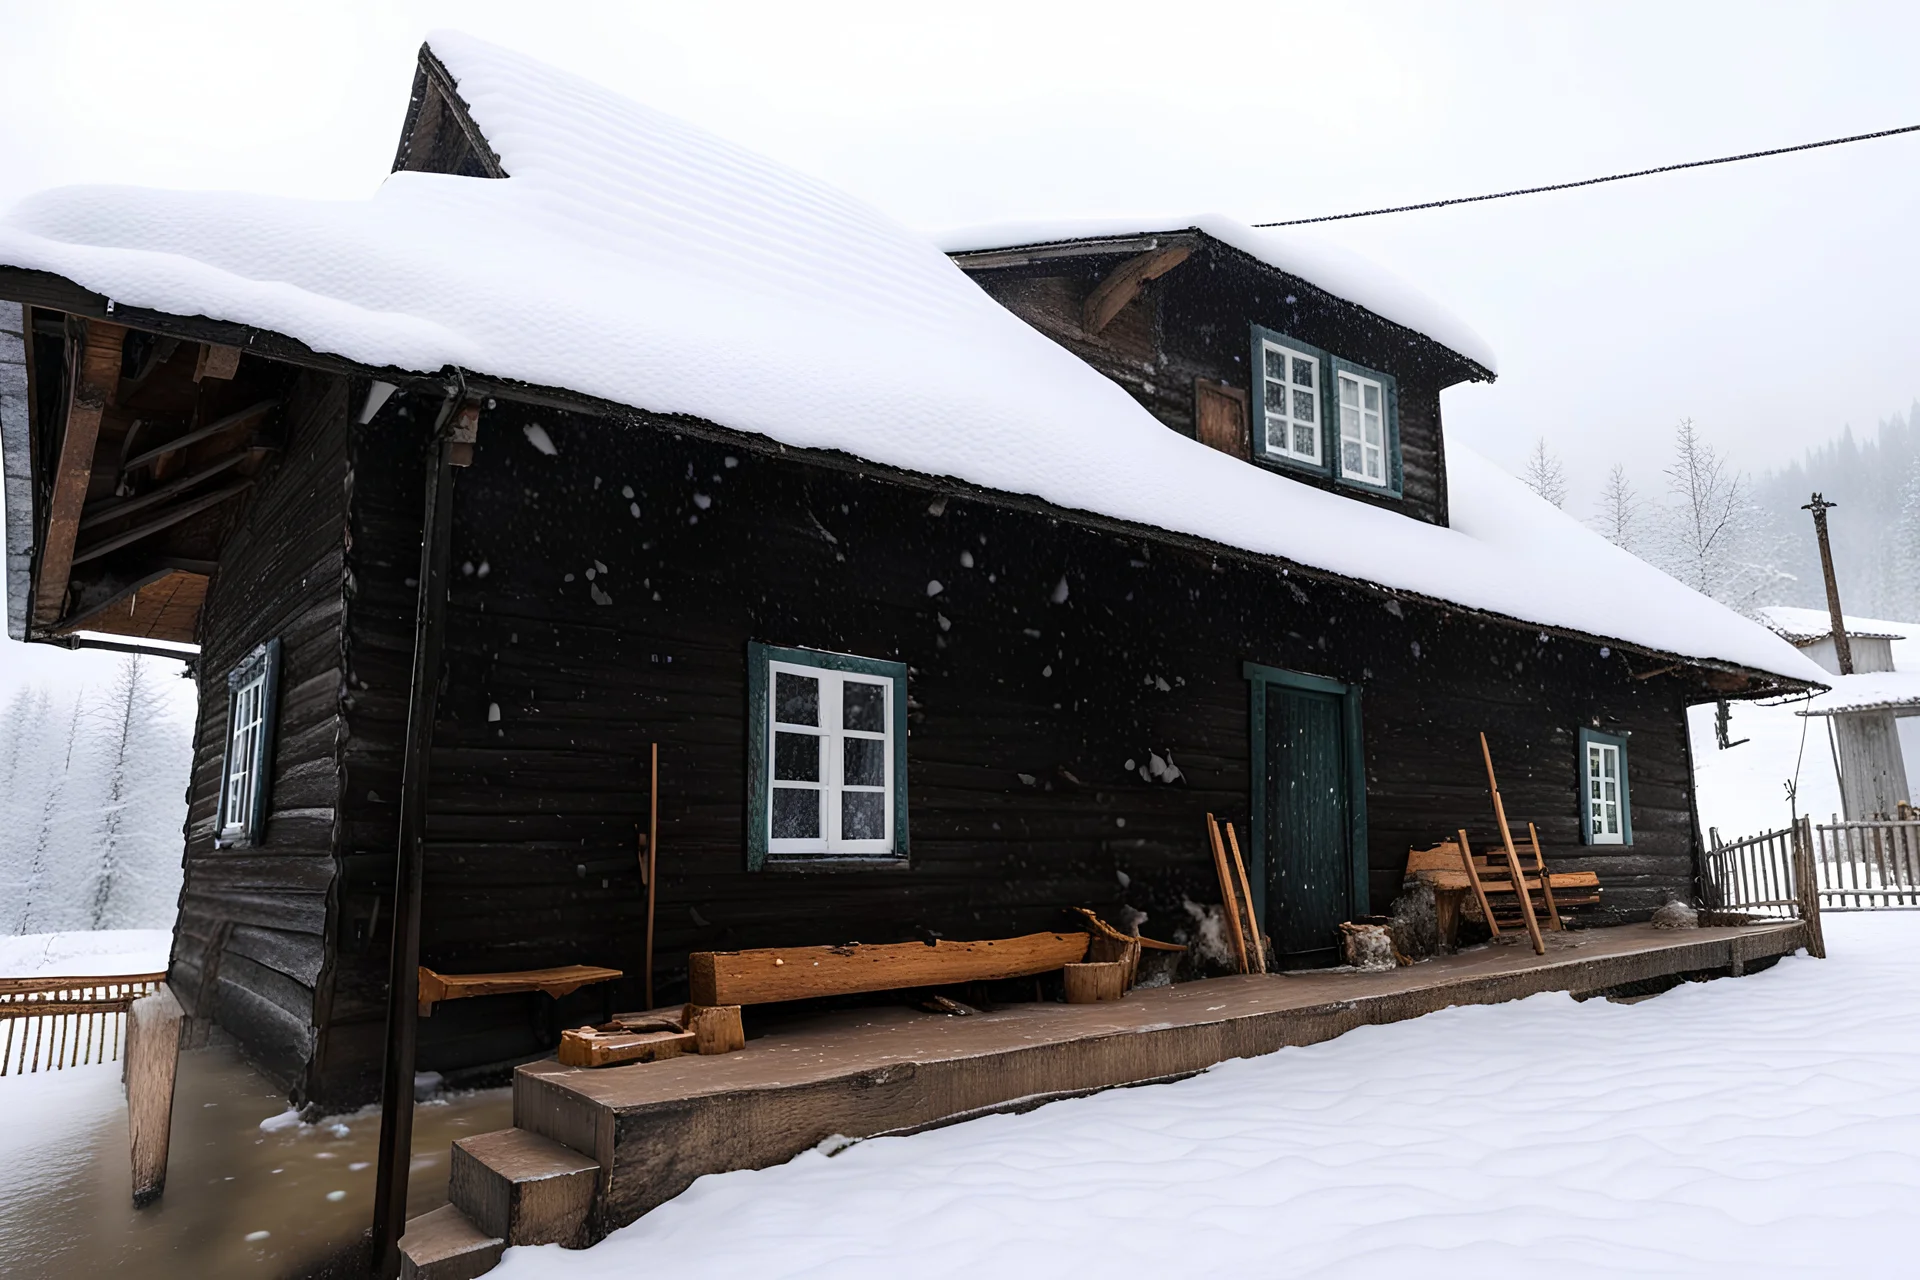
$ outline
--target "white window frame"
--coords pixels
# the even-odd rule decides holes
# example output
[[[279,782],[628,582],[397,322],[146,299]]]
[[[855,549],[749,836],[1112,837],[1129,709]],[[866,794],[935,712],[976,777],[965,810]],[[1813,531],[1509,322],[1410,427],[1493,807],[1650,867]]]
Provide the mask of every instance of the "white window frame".
[[[263,838],[275,719],[280,642],[276,638],[256,648],[232,668],[228,678],[227,725],[217,801],[216,847],[256,844]]]
[[[1261,380],[1262,396],[1261,450],[1266,456],[1283,458],[1315,467],[1324,467],[1326,362],[1312,352],[1263,335],[1261,339],[1261,364],[1254,374]],[[1293,381],[1295,360],[1306,362],[1313,370],[1314,383],[1309,400],[1313,407],[1314,419],[1310,422],[1295,415],[1295,393],[1301,389]],[[1267,353],[1279,353],[1287,358],[1286,394],[1277,414],[1267,387],[1270,382],[1266,367]],[[1303,426],[1310,428],[1309,434],[1314,446],[1311,453],[1301,452],[1294,447],[1296,429]],[[1277,448],[1274,439],[1275,428],[1280,429],[1283,441]]]
[[[1615,744],[1590,738],[1584,744],[1583,772],[1586,802],[1583,818],[1587,843],[1614,845],[1626,843],[1625,811],[1626,783],[1624,750]],[[1613,790],[1610,797],[1605,792],[1610,782]],[[1610,776],[1606,766],[1611,762]]]
[[[1346,368],[1339,368],[1335,370],[1334,406],[1338,421],[1339,450],[1338,461],[1342,478],[1354,483],[1382,489],[1389,488],[1391,481],[1390,450],[1392,435],[1388,389],[1383,381]],[[1365,406],[1366,391],[1371,388],[1376,397],[1376,407],[1372,414],[1377,420],[1378,444],[1369,446],[1364,431],[1368,411]],[[1347,465],[1347,446],[1351,443],[1359,450],[1360,470],[1350,470]],[[1348,385],[1354,387],[1355,403],[1350,406],[1345,398]]]
[[[883,856],[895,854],[895,680],[887,676],[770,658],[766,676],[765,811],[767,853],[770,857],[821,856]],[[820,836],[811,838],[776,838],[773,834],[775,790],[812,790],[820,796]],[[819,726],[793,725],[778,721],[777,678],[781,672],[817,681],[819,688]],[[777,779],[776,735],[780,733],[811,735],[819,741],[818,782]],[[883,839],[848,839],[842,834],[843,795],[879,792],[884,801]],[[883,693],[882,732],[848,729],[844,724],[844,690],[849,683],[877,686]],[[884,765],[882,782],[879,786],[850,784],[845,781],[845,744],[849,739],[880,740]]]

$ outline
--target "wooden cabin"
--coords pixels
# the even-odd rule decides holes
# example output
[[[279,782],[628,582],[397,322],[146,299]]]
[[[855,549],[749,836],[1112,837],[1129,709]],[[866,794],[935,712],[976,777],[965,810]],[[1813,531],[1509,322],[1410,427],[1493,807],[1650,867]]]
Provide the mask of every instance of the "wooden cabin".
[[[1843,673],[1830,613],[1778,605],[1760,611],[1767,625],[1829,674],[1830,690],[1812,701],[1803,713],[1815,717],[1825,730],[1841,797],[1842,815],[1846,821],[1880,821],[1909,810],[1914,789],[1909,758],[1920,746],[1920,673],[1898,670],[1893,645],[1908,640],[1910,629],[1895,621],[1842,617],[1851,670]]]
[[[302,226],[327,254],[224,234],[222,219],[268,217],[197,196],[154,212],[168,240],[98,243],[66,228],[61,203],[146,197],[77,192],[0,227],[0,410],[9,488],[9,619],[17,638],[54,644],[192,642],[200,705],[171,982],[192,1014],[229,1032],[304,1105],[345,1109],[378,1093],[405,757],[424,570],[438,544],[447,565],[424,803],[421,963],[452,974],[592,963],[628,976],[560,998],[515,993],[443,1004],[419,1024],[419,1066],[461,1081],[551,1052],[562,1026],[641,1001],[646,895],[639,872],[651,744],[659,744],[658,998],[681,994],[690,951],[823,942],[995,937],[1056,927],[1073,905],[1181,938],[1218,894],[1202,825],[1211,810],[1248,835],[1254,898],[1284,965],[1329,964],[1340,923],[1393,902],[1410,848],[1493,827],[1476,734],[1488,734],[1510,814],[1536,824],[1556,865],[1597,872],[1605,892],[1584,925],[1641,919],[1669,896],[1693,897],[1698,854],[1686,707],[1810,686],[1821,673],[1787,645],[1609,547],[1443,436],[1442,391],[1492,374],[1491,357],[1432,303],[1228,223],[976,237],[942,255],[842,196],[573,79],[479,43],[438,37],[422,56],[384,209],[418,212],[431,234],[371,252],[408,219],[340,231],[326,210]],[[559,230],[504,202],[462,219],[518,182],[582,215]],[[450,524],[423,528],[438,442],[449,435]],[[716,332],[731,298],[765,309]],[[160,252],[205,270],[150,272]]]

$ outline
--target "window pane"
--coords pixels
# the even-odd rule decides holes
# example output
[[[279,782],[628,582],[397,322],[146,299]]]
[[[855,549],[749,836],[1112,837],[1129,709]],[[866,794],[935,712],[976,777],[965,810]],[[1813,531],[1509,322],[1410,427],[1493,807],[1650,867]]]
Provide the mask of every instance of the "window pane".
[[[824,739],[813,735],[778,732],[775,736],[774,778],[778,780],[816,782],[820,781],[820,744]]]
[[[1265,383],[1265,395],[1269,413],[1284,416],[1287,410],[1288,400],[1288,391],[1284,382],[1269,380]]]
[[[1363,438],[1367,444],[1379,447],[1382,443],[1381,421],[1377,415],[1369,414],[1363,414]]]
[[[775,839],[818,839],[821,835],[820,812],[820,791],[809,789],[774,787],[772,791],[771,836]]]
[[[1363,394],[1363,407],[1372,412],[1378,412],[1380,408],[1380,388],[1373,384],[1363,384],[1362,390]]]
[[[819,683],[817,679],[786,672],[775,672],[775,719],[781,723],[809,726],[819,726]]]
[[[1267,452],[1284,452],[1288,451],[1288,427],[1284,417],[1270,417],[1267,423]]]
[[[1354,441],[1348,440],[1343,442],[1342,461],[1342,468],[1353,475],[1361,473],[1360,445]]]
[[[1294,429],[1294,452],[1303,457],[1318,460],[1318,444],[1316,432],[1310,425],[1297,424]]]
[[[1359,402],[1358,397],[1358,384],[1349,378],[1343,376],[1338,380],[1339,400],[1343,406],[1357,406]]]
[[[1267,377],[1283,382],[1287,379],[1287,367],[1285,354],[1275,349],[1269,347],[1264,349],[1265,373]]]
[[[1316,401],[1310,392],[1296,390],[1293,394],[1293,416],[1303,422],[1312,422],[1316,420]]]
[[[885,838],[885,796],[883,792],[871,791],[847,791],[842,794],[842,816],[841,838],[845,840],[877,840]]]
[[[885,739],[865,738],[848,738],[843,740],[844,784],[850,786],[885,786],[886,745]]]
[[[842,728],[865,732],[884,732],[886,728],[885,719],[885,688],[881,684],[848,680],[843,687],[843,711]]]
[[[1357,437],[1359,433],[1359,415],[1357,410],[1347,405],[1343,404],[1340,409],[1340,419],[1342,434],[1348,437]]]
[[[1317,362],[1296,356],[1292,361],[1293,382],[1297,386],[1313,389],[1316,385],[1316,376]]]

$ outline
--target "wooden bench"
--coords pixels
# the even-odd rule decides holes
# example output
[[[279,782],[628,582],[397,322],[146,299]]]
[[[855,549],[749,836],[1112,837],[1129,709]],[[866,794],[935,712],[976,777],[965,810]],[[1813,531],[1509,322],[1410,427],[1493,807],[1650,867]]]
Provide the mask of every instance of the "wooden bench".
[[[443,975],[423,966],[419,968],[419,1016],[430,1016],[434,1005],[443,1001],[480,996],[535,991],[557,998],[569,994],[583,986],[616,979],[622,976],[621,970],[584,965],[571,965],[537,970],[458,975]]]

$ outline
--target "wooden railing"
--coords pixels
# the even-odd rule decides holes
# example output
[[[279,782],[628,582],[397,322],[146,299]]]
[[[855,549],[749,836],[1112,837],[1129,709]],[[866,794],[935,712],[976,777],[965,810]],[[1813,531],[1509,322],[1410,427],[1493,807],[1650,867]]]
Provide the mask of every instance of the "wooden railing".
[[[0,978],[0,1077],[119,1059],[128,1008],[134,1000],[152,993],[165,976],[163,972],[131,975],[83,977]]]
[[[1836,816],[1831,823],[1814,826],[1821,905],[1838,910],[1920,907],[1920,820],[1843,821]]]
[[[1794,825],[1729,843],[1722,840],[1716,828],[1712,829],[1702,868],[1702,905],[1711,917],[1799,919],[1807,924],[1807,948],[1812,955],[1825,956],[1820,917],[1823,895],[1813,850],[1814,842],[1811,820],[1802,816]]]

